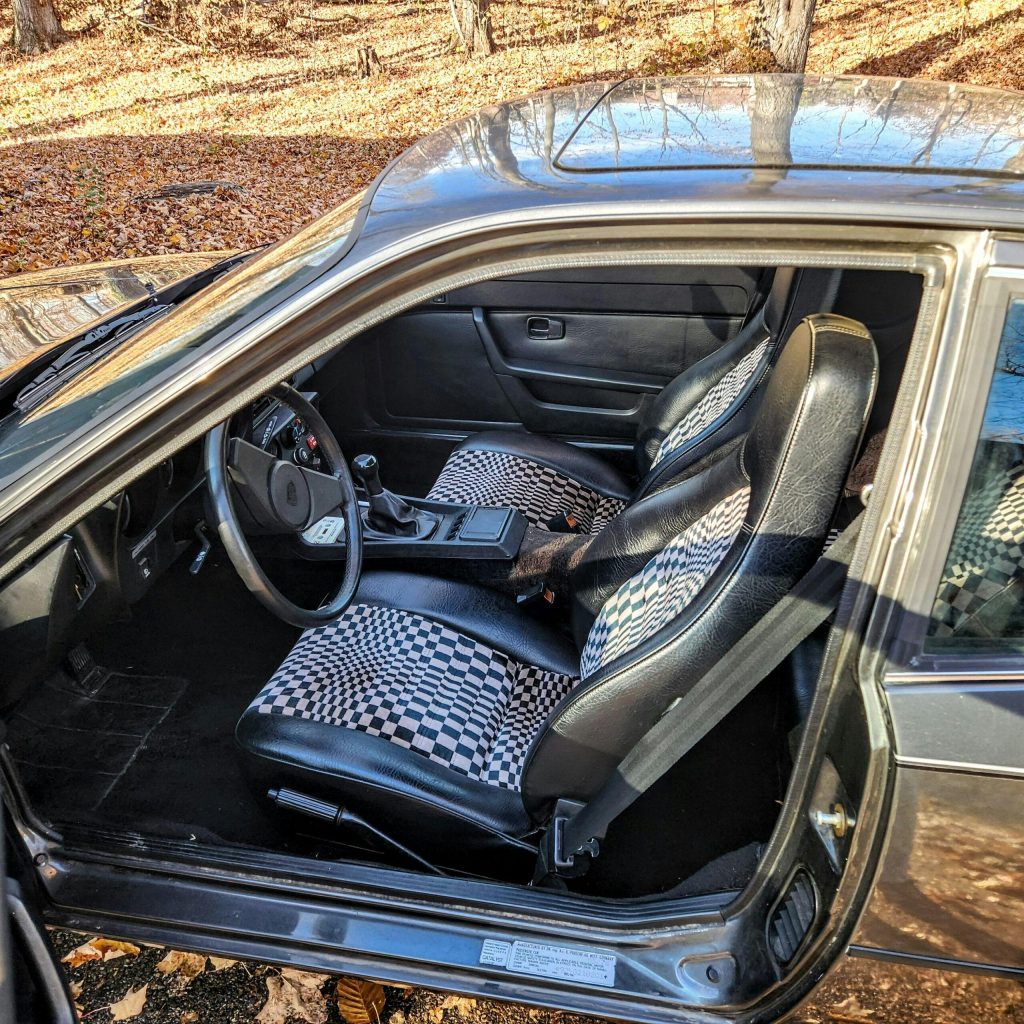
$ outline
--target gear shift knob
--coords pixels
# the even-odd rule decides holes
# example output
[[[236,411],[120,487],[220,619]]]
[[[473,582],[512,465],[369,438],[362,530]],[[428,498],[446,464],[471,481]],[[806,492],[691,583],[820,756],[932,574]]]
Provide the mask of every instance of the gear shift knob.
[[[371,454],[359,454],[352,460],[352,470],[363,486],[369,498],[374,497],[384,493],[379,474],[379,464],[377,458]]]

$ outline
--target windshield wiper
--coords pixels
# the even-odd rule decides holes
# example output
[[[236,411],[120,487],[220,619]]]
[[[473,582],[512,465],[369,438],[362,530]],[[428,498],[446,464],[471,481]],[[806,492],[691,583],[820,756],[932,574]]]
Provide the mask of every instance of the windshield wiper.
[[[170,304],[154,304],[106,322],[87,332],[77,341],[67,348],[37,376],[19,390],[12,404],[17,411],[24,413],[37,405],[91,362],[109,352],[124,340],[127,334],[132,333],[150,320],[172,308]]]
[[[76,338],[70,338],[61,344],[59,353],[29,380],[25,378],[37,369],[35,365],[27,366],[0,385],[0,406],[4,406],[3,418],[25,412],[35,407],[89,365],[111,351],[154,318],[162,315],[265,247],[261,247],[229,256],[159,290],[147,285],[148,295],[120,315],[100,324]]]

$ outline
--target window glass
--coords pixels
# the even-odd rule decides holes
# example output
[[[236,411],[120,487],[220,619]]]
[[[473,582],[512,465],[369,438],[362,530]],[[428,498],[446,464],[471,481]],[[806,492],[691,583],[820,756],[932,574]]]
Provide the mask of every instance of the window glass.
[[[21,473],[55,443],[73,433],[92,429],[94,419],[149,385],[162,373],[189,359],[197,358],[212,341],[236,329],[247,318],[256,318],[318,278],[345,257],[365,192],[361,192],[286,240],[262,252],[121,343],[115,350],[86,368],[28,413],[20,416],[0,407],[0,487]]]
[[[932,612],[926,647],[933,649],[965,648],[1024,645],[1024,300],[1015,300],[1009,305],[984,420],[974,457],[967,489]]]

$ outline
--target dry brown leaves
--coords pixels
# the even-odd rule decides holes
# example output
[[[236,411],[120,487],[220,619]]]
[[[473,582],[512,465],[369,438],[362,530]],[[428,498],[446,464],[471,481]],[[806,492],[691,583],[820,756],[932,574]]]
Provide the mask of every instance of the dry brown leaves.
[[[65,956],[62,962],[70,968],[74,968],[91,961],[107,961],[128,955],[137,956],[141,950],[139,946],[124,941],[95,937],[81,944]]]
[[[280,973],[266,976],[267,996],[266,1002],[256,1018],[257,1024],[287,1024],[299,1020],[304,1024],[325,1024],[328,1016],[327,1005],[322,989],[328,978],[324,975],[290,969],[282,969]]]
[[[730,40],[739,39],[752,0],[719,0],[681,6],[672,0],[619,0],[614,5],[495,2],[492,9],[499,52],[480,61],[453,52],[447,3],[379,0],[372,3],[310,3],[309,10],[318,20],[274,35],[261,52],[197,49],[151,33],[126,43],[98,29],[38,58],[19,58],[7,48],[0,51],[0,274],[53,265],[180,251],[243,248],[282,238],[371,181],[387,162],[418,137],[467,112],[552,85],[624,76],[656,61],[676,71],[744,70]],[[1024,0],[935,0],[924,8],[918,0],[819,0],[809,70],[924,76],[1014,87],[1024,84]],[[164,185],[211,180],[239,186],[205,195],[160,199],[141,198]],[[385,75],[364,82],[355,76],[357,46],[373,44],[385,66]]]

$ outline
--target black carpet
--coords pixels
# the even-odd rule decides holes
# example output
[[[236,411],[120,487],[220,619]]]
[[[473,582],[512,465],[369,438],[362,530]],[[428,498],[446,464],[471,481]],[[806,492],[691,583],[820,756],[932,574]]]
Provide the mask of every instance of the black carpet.
[[[132,675],[99,670],[84,686],[62,671],[31,692],[8,722],[8,739],[25,785],[30,792],[45,792],[49,809],[62,815],[97,812],[132,769],[138,756],[167,718],[188,685],[183,679],[170,677]]]
[[[319,841],[295,832],[303,823],[279,817],[250,789],[233,731],[240,716],[286,655],[300,633],[264,610],[245,589],[229,564],[211,560],[197,578],[188,573],[187,559],[172,568],[127,618],[89,639],[88,649],[100,669],[84,686],[63,670],[28,694],[7,718],[8,740],[35,812],[64,832],[78,825],[111,828],[162,838],[231,844],[330,857],[354,855],[351,846]],[[789,724],[779,676],[768,679],[612,827],[591,873],[571,886],[578,891],[620,898],[687,889],[690,875],[725,856],[730,883],[749,869],[754,858],[744,857],[738,871],[726,854],[769,837],[788,770],[782,739]],[[323,579],[306,577],[303,585],[316,591]]]
[[[37,812],[57,826],[100,825],[160,836],[290,849],[291,834],[278,828],[249,788],[233,735],[236,721],[294,643],[299,631],[280,622],[255,602],[227,564],[208,564],[198,577],[191,576],[185,562],[174,566],[124,622],[117,622],[89,641],[90,654],[104,668],[101,683],[84,690],[63,671],[29,694],[8,718],[8,742],[21,770],[24,786]]]

